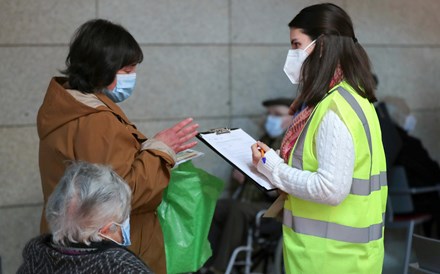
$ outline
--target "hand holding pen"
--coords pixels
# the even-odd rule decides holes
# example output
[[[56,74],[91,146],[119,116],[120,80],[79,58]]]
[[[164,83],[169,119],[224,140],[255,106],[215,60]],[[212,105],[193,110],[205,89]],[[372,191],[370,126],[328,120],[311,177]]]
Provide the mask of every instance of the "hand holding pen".
[[[266,163],[266,161],[265,152],[263,148],[262,150],[261,146],[259,149],[261,153],[261,157],[263,157],[261,159],[264,164]]]
[[[265,165],[266,161],[265,153],[270,150],[270,147],[269,147],[265,144],[259,141],[256,141],[258,142],[251,146],[252,152],[252,157],[253,165],[256,166],[260,160],[264,163]]]

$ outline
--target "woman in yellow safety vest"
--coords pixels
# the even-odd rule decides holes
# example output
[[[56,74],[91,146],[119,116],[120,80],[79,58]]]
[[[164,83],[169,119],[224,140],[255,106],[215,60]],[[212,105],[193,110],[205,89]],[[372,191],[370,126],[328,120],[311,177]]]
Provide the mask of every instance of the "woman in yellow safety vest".
[[[266,176],[275,187],[286,193],[283,214],[283,250],[286,273],[381,273],[384,255],[383,240],[384,217],[387,194],[385,154],[382,146],[380,125],[373,104],[376,100],[369,59],[363,48],[357,41],[350,18],[346,12],[336,5],[327,3],[306,7],[289,23],[291,47],[288,53],[284,70],[291,82],[299,85],[299,93],[289,110],[294,116],[290,127],[285,134],[279,154],[263,143],[258,142],[252,146],[253,162],[259,171]]]

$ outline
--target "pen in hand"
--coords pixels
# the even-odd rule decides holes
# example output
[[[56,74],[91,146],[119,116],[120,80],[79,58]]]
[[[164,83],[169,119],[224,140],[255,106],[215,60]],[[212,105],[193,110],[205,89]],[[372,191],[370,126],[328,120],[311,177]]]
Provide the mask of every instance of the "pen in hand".
[[[265,165],[266,161],[265,153],[264,148],[263,150],[260,146],[259,149],[261,153],[263,165],[264,163]]]

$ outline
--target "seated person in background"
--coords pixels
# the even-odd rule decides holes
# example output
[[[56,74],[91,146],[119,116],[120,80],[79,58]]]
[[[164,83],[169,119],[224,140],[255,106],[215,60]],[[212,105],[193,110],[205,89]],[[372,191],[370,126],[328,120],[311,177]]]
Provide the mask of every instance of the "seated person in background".
[[[24,261],[17,273],[107,273],[154,273],[140,259],[125,247],[130,245],[130,226],[129,219],[131,199],[131,191],[128,185],[114,172],[108,167],[102,165],[81,162],[71,164],[66,170],[64,175],[49,198],[46,207],[46,217],[52,234],[39,236],[31,240],[26,246],[23,252]]]
[[[401,141],[402,145],[398,152],[393,164],[404,167],[410,187],[425,187],[434,186],[440,183],[440,166],[430,155],[423,145],[421,140],[411,135],[416,125],[416,117],[412,115],[409,107],[403,98],[389,96],[382,99],[385,104],[388,112],[396,127],[398,137]],[[424,229],[425,235],[429,237],[440,238],[440,194],[435,192],[420,194],[414,194],[412,197],[415,213],[427,213],[432,214],[433,218],[430,222],[424,223]],[[437,227],[436,231],[432,231],[435,226]],[[383,132],[387,132],[386,128]]]
[[[382,130],[382,134],[387,161],[388,171],[395,165],[404,167],[410,187],[425,187],[434,186],[440,183],[440,166],[430,155],[423,145],[421,140],[411,135],[417,124],[417,119],[411,112],[410,108],[404,99],[396,96],[386,96],[380,100],[376,107],[380,108],[383,103],[394,127],[390,128],[386,121],[379,114]],[[424,232],[426,236],[440,239],[440,193],[432,192],[412,195],[414,209],[414,213],[427,213],[432,214],[433,218],[429,221],[424,223]],[[377,76],[373,73],[373,77],[377,89],[379,82]],[[435,226],[437,227],[436,231],[432,231]],[[382,113],[379,109],[378,114]]]
[[[232,175],[231,189],[234,193],[232,198],[219,200],[216,207],[209,235],[209,239],[214,253],[206,265],[215,273],[223,273],[226,269],[233,250],[237,247],[245,244],[249,226],[255,218],[256,214],[263,209],[267,209],[276,198],[278,193],[272,192],[267,193],[258,189],[256,185],[248,178],[238,170],[233,170]],[[279,148],[285,131],[291,122],[292,116],[288,114],[292,99],[282,98],[267,100],[262,103],[267,110],[267,114],[265,124],[265,133],[260,140],[274,148]]]

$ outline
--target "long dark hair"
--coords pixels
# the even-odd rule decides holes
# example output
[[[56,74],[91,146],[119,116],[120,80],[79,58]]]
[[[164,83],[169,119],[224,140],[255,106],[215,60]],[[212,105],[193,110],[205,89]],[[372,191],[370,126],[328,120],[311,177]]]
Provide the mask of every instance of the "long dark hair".
[[[70,87],[78,90],[84,93],[93,93],[101,90],[112,83],[116,76],[117,71],[126,66],[140,63],[143,59],[143,54],[139,45],[130,33],[121,26],[106,20],[100,19],[95,19],[87,22],[80,26],[72,38],[70,45],[69,53],[66,59],[66,69],[61,72],[67,76]]]
[[[287,26],[298,29],[312,39],[317,41],[314,50],[303,63],[301,74],[302,78],[299,85],[300,92],[291,107],[291,112],[296,112],[304,103],[308,106],[315,106],[325,95],[328,92],[331,81],[338,66],[340,66],[345,80],[355,89],[358,94],[372,102],[377,101],[374,92],[374,81],[372,77],[370,62],[368,56],[363,48],[358,42],[354,32],[352,22],[348,14],[342,8],[330,3],[324,3],[310,6],[303,9]]]

